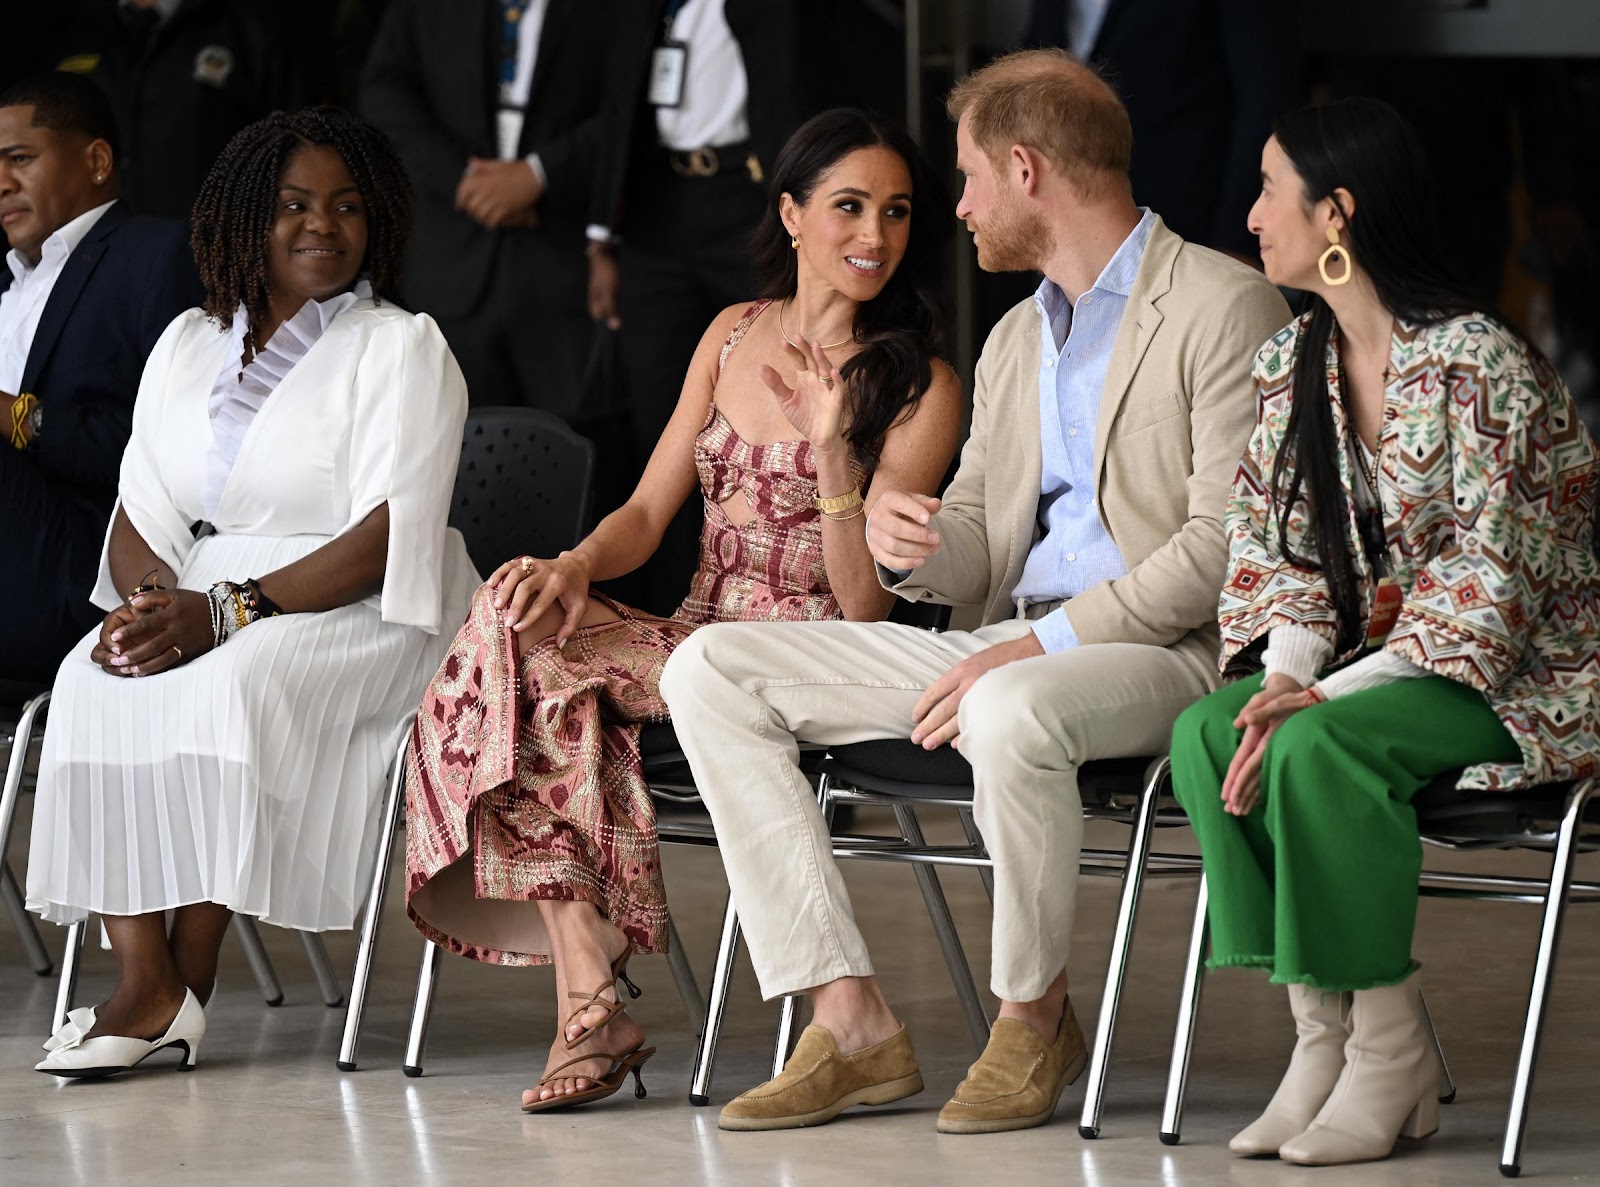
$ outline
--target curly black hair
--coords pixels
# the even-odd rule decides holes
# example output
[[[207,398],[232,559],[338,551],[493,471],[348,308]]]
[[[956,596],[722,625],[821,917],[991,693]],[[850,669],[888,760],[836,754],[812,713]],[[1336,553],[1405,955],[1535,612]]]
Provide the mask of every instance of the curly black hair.
[[[329,146],[341,155],[366,205],[368,245],[360,271],[369,277],[375,298],[400,304],[402,269],[411,216],[411,191],[402,163],[385,134],[339,107],[319,106],[292,112],[276,112],[240,130],[220,153],[201,188],[192,212],[192,248],[205,290],[204,310],[225,330],[241,303],[247,312],[250,341],[269,316],[266,254],[278,207],[277,193],[283,172],[292,154],[304,146]]]

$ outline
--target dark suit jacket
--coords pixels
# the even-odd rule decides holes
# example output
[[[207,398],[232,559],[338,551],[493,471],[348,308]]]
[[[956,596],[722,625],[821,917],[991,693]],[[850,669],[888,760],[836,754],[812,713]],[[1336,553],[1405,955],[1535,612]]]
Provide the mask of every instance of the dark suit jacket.
[[[75,487],[107,517],[117,489],[121,458],[131,432],[132,412],[146,358],[163,331],[178,314],[201,303],[203,295],[183,223],[133,214],[125,202],[117,202],[99,220],[69,257],[47,300],[26,363],[20,391],[36,394],[45,416],[41,435],[29,453],[48,479]],[[0,292],[10,285],[10,270],[0,268]]]
[[[1259,189],[1260,154],[1278,114],[1301,103],[1301,44],[1295,6],[1272,0],[1110,0],[1090,57],[1122,97],[1129,111],[1134,135],[1131,171],[1135,200],[1154,209],[1174,232],[1186,240],[1253,256],[1258,246],[1244,224]],[[1036,45],[1066,45],[1067,0],[1035,0],[1026,41]]]
[[[63,54],[74,68],[85,68],[107,94],[117,115],[121,140],[119,159],[125,198],[140,212],[187,220],[200,187],[218,154],[238,130],[275,110],[297,108],[310,100],[305,73],[273,0],[185,0],[175,14],[146,37],[130,30],[118,16],[118,0],[74,0],[73,34],[63,42]]]
[[[743,55],[748,81],[747,115],[752,149],[767,174],[784,142],[807,117],[832,106],[859,106],[895,112],[903,105],[903,54],[892,30],[856,0],[726,0],[725,16]],[[588,221],[623,231],[629,174],[659,150],[654,111],[647,98],[650,58],[662,32],[666,0],[631,0],[618,16],[610,43],[601,170]]]
[[[132,413],[146,359],[162,333],[178,314],[202,302],[202,292],[183,222],[133,215],[124,202],[117,202],[100,219],[70,255],[47,300],[30,351],[19,388],[38,397],[44,414],[41,434],[19,462],[36,466],[54,493],[83,512],[72,518],[82,538],[60,541],[41,531],[26,556],[0,556],[0,567],[26,566],[40,586],[53,585],[61,601],[94,616],[87,600],[102,539],[116,498],[121,459],[131,432]],[[11,283],[10,270],[0,266],[0,292]]]
[[[392,0],[368,59],[361,90],[363,114],[390,136],[405,162],[417,196],[408,272],[408,292],[415,307],[442,317],[461,317],[476,311],[498,252],[520,253],[512,265],[549,304],[556,300],[583,302],[588,276],[582,250],[599,149],[605,48],[615,33],[615,0],[550,0],[544,19],[523,128],[520,155],[537,152],[549,180],[538,229],[490,231],[454,209],[454,195],[469,156],[495,158],[499,76],[500,18],[495,0]]]

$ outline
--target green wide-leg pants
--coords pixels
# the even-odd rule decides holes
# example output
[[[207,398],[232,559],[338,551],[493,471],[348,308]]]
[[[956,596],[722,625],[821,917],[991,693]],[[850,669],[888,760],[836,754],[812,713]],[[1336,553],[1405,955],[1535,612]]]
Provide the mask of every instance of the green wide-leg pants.
[[[1261,770],[1259,802],[1245,818],[1225,813],[1220,796],[1222,782],[1243,735],[1232,721],[1264,682],[1260,675],[1220,689],[1184,711],[1175,725],[1171,753],[1174,788],[1199,840],[1209,887],[1210,967],[1239,966],[1268,969],[1274,983],[1303,983],[1331,991],[1367,989],[1400,982],[1410,974],[1422,852],[1411,798],[1442,772],[1479,763],[1519,761],[1518,746],[1479,692],[1442,676],[1411,679],[1349,694],[1300,711],[1283,723],[1269,741]]]

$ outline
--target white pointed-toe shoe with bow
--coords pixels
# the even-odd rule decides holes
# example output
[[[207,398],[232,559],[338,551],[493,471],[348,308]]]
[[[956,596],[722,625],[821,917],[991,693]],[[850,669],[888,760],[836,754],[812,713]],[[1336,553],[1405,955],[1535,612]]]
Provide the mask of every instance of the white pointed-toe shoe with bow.
[[[158,1051],[169,1048],[179,1049],[184,1056],[178,1065],[180,1072],[193,1070],[200,1042],[206,1031],[205,1012],[193,992],[186,989],[184,1000],[175,1018],[163,1035],[154,1041],[122,1036],[86,1037],[95,1024],[95,1010],[90,1006],[69,1011],[67,1022],[44,1044],[47,1056],[34,1070],[63,1077],[104,1077],[131,1069]]]

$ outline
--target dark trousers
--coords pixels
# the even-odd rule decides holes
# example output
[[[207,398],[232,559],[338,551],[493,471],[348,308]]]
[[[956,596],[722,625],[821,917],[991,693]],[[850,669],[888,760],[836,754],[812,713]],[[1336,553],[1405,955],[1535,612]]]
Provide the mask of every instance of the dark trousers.
[[[641,472],[677,403],[690,360],[709,323],[724,307],[755,300],[759,285],[751,260],[751,239],[765,208],[764,190],[739,168],[708,178],[683,178],[671,170],[663,153],[650,168],[638,167],[630,185],[620,262],[619,312],[622,319],[621,341],[637,472]],[[687,591],[696,566],[703,511],[699,497],[691,497],[669,528],[655,557],[632,579],[618,584],[617,595],[650,612],[665,614],[675,610]]]
[[[501,251],[495,254],[492,272],[476,310],[468,316],[438,317],[439,324],[465,376],[471,406],[526,406],[550,412],[570,421],[579,413],[583,401],[582,382],[595,328],[587,313],[586,293],[570,280],[587,272],[579,247],[573,250],[580,257],[557,278],[554,271],[529,267],[528,253]]]
[[[7,609],[0,617],[0,677],[50,684],[64,655],[103,616],[90,602],[106,528],[106,515],[92,513],[82,502],[43,475],[31,457],[0,444],[0,567],[5,573]]]

